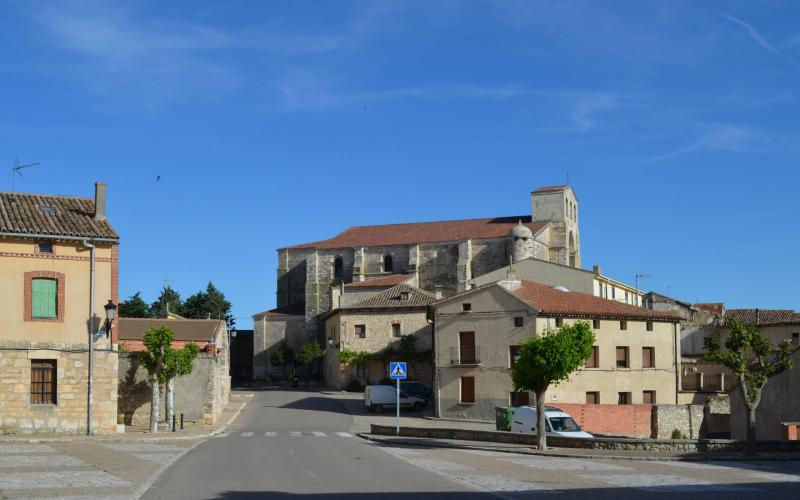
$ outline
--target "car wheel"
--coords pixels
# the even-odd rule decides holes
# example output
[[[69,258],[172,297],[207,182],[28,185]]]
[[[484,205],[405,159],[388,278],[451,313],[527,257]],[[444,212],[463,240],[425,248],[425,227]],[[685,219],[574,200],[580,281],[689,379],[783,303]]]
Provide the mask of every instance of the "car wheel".
[[[416,412],[422,411],[424,405],[418,402],[416,402],[415,404],[414,402],[412,409]]]
[[[374,405],[374,412],[378,413],[382,413],[383,411],[383,406],[381,405]]]

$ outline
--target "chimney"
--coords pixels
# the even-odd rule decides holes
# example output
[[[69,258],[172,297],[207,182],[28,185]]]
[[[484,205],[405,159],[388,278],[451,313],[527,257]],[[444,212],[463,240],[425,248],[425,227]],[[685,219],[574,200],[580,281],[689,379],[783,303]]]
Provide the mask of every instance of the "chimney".
[[[600,265],[594,265],[593,268],[593,273],[596,275],[601,275],[601,269]]]
[[[94,220],[100,221],[104,221],[107,219],[106,214],[106,184],[103,182],[95,182],[95,207]]]

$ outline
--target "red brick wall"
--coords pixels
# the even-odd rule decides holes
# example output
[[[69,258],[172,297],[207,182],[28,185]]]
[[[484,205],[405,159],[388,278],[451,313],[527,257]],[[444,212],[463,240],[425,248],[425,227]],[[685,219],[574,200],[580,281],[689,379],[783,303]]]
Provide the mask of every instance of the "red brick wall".
[[[583,430],[591,433],[622,436],[651,437],[653,405],[576,404],[556,403],[552,406],[559,408],[573,417]]]

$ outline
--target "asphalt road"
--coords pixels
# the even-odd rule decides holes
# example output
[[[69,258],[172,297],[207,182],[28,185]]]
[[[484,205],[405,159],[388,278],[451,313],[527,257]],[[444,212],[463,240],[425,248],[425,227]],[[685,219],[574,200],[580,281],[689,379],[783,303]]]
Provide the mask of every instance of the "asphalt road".
[[[649,496],[728,500],[732,498],[764,499],[800,498],[800,462],[712,462],[702,463],[622,461],[530,456],[521,454],[442,448],[414,448],[378,445],[353,436],[353,419],[341,400],[308,391],[272,391],[257,392],[226,434],[204,442],[175,462],[143,497],[150,499],[169,499],[288,498],[302,495],[336,498],[420,499],[532,498],[537,496],[590,499],[638,499]]]

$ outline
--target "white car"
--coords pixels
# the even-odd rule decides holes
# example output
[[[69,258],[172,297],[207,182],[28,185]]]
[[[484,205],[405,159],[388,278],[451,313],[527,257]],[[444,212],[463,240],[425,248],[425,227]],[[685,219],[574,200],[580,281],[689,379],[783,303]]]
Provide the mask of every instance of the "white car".
[[[364,404],[369,411],[380,412],[387,408],[395,408],[397,404],[397,400],[396,387],[388,385],[370,385],[365,388],[364,395]],[[424,399],[404,394],[401,389],[400,396],[400,409],[407,408],[416,411],[420,411],[425,407],[427,403]]]
[[[581,430],[580,426],[576,423],[572,417],[557,408],[545,407],[545,416],[546,436],[552,436],[586,438],[593,438],[591,434]],[[524,406],[517,408],[513,416],[511,428],[511,432],[536,434],[538,421],[536,408],[531,406]]]

